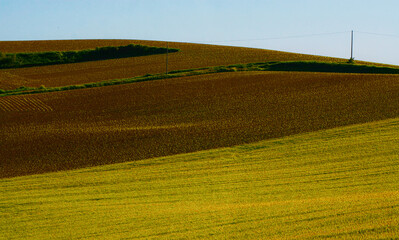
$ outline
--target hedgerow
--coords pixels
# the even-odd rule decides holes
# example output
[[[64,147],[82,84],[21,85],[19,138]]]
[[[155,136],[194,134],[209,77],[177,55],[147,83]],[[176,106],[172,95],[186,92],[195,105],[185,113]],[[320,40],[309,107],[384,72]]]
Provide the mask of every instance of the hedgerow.
[[[153,47],[130,44],[125,46],[120,46],[98,47],[94,49],[75,51],[66,51],[62,52],[58,51],[22,53],[7,53],[9,54],[0,53],[0,68],[13,68],[37,66],[60,64],[73,63],[101,60],[122,58],[142,56],[167,53],[167,48]],[[168,49],[168,52],[177,52],[179,49]]]

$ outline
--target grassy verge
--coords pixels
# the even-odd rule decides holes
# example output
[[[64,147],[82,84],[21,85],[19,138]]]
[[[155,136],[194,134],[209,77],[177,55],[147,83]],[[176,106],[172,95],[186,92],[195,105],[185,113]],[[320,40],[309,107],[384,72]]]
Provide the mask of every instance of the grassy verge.
[[[361,65],[346,63],[340,63],[297,61],[292,62],[272,62],[260,63],[240,64],[194,69],[189,69],[172,71],[167,74],[149,74],[132,78],[108,80],[99,82],[89,83],[78,85],[73,85],[57,87],[52,87],[46,88],[45,86],[37,87],[22,87],[12,90],[4,90],[0,89],[0,96],[28,94],[61,91],[107,86],[154,80],[164,79],[169,78],[189,76],[225,72],[248,71],[293,71],[316,72],[356,73],[381,74],[399,74],[399,68],[384,67],[380,67],[369,65]]]
[[[399,234],[399,177],[398,173],[399,118],[304,134],[233,147],[180,155],[71,171],[4,179],[0,179],[0,231],[4,239],[105,239],[109,238],[166,239],[395,239]]]
[[[5,53],[0,53],[0,68],[13,68],[37,66],[71,63],[119,58],[132,57],[166,53],[167,49],[166,48],[152,47],[130,44],[125,46],[119,46],[99,47],[95,49],[91,49],[78,51],[62,51],[64,52],[57,51],[49,52],[15,53],[3,54]],[[179,49],[169,49],[169,52],[175,52]]]

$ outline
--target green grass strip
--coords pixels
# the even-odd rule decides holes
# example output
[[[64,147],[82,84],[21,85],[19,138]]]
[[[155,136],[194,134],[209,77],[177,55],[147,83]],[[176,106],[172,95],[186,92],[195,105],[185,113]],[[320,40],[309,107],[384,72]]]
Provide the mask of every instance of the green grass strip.
[[[290,62],[270,62],[260,63],[238,64],[226,66],[222,66],[203,68],[178,70],[169,72],[168,74],[148,74],[141,76],[123,79],[116,79],[103,81],[99,82],[87,83],[79,85],[74,85],[55,87],[47,87],[43,86],[39,87],[22,87],[12,90],[4,90],[0,89],[0,97],[3,96],[29,94],[71,90],[124,84],[170,78],[225,72],[250,71],[293,71],[314,72],[349,73],[385,74],[399,74],[399,68],[385,67],[380,67],[369,65],[360,65],[348,63],[333,63],[325,62],[303,61],[292,61]]]

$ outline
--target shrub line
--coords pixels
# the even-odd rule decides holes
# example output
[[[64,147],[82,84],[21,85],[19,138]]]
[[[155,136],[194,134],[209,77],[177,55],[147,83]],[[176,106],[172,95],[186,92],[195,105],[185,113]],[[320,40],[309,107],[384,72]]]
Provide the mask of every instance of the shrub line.
[[[13,53],[5,54],[0,52],[0,68],[17,68],[49,65],[73,63],[121,58],[144,56],[158,54],[164,54],[168,52],[176,52],[180,49],[157,47],[152,47],[141,45],[130,44],[125,46],[118,46],[98,47],[94,49],[90,49],[75,51],[57,51],[43,52],[21,53]]]

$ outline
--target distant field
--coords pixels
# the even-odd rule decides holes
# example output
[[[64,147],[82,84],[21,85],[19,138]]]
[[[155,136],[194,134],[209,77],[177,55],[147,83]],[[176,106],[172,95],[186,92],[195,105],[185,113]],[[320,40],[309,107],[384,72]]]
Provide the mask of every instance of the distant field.
[[[43,86],[37,87],[25,87],[25,86],[9,90],[0,89],[0,97],[16,95],[20,95],[44,93],[85,89],[96,87],[102,87],[125,84],[137,83],[147,81],[151,81],[174,78],[183,77],[195,76],[218,73],[229,72],[259,71],[308,72],[320,73],[324,72],[339,73],[352,73],[385,74],[399,74],[399,68],[395,67],[384,67],[371,65],[347,63],[339,63],[312,61],[291,61],[275,62],[271,62],[240,64],[236,64],[225,66],[208,67],[170,71],[166,74],[165,73],[157,74],[147,74],[143,76],[138,76],[129,78],[106,80],[82,84],[53,87],[47,87]]]
[[[5,179],[0,180],[0,239],[176,239],[396,239],[399,235],[399,164],[399,118],[292,136],[232,147],[180,155],[71,171]]]
[[[0,177],[8,177],[128,161],[228,146],[341,126],[385,119],[399,116],[399,76],[391,75],[315,73],[276,72],[233,72],[196,76],[82,90],[0,98],[1,102],[0,117],[0,155],[3,159],[0,168]],[[35,102],[53,111],[39,111],[30,104]],[[24,107],[19,104],[29,104]]]
[[[4,69],[0,70],[0,89],[13,89],[23,86],[38,87],[42,85],[49,87],[71,85],[137,76],[148,74],[163,73],[166,67],[165,55],[154,55],[150,56],[118,59],[62,65],[35,67],[19,69]],[[323,61],[331,61],[342,62],[347,60],[341,59],[325,57],[257,49],[197,44],[181,43],[169,43],[169,47],[180,49],[180,52],[169,54],[169,71],[196,68],[243,63],[274,61],[316,60]],[[0,42],[0,52],[20,52],[61,51],[80,50],[106,46],[120,46],[130,44],[139,44],[158,47],[167,47],[165,42],[131,40],[68,40],[63,41],[36,41]]]

